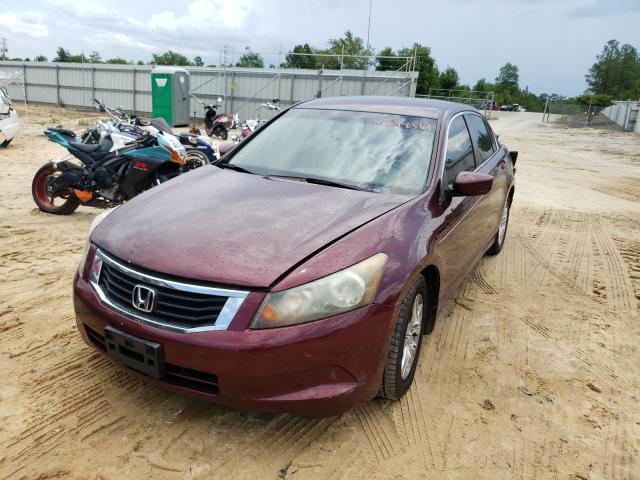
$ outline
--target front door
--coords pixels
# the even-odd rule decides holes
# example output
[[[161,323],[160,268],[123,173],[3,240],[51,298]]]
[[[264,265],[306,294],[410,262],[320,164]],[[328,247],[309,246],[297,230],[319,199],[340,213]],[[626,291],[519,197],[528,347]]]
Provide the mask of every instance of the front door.
[[[436,253],[441,260],[441,296],[447,296],[469,270],[480,248],[475,219],[475,209],[481,197],[451,197],[443,196],[443,200],[445,209],[442,215],[443,222],[437,233]],[[448,130],[442,186],[444,191],[451,189],[456,176],[462,171],[474,171],[476,167],[472,140],[463,115],[456,115],[450,122]]]
[[[478,114],[469,113],[464,115],[472,138],[477,165],[476,171],[493,176],[494,180],[492,190],[481,198],[474,213],[475,226],[478,230],[478,237],[486,245],[492,242],[498,227],[501,215],[507,196],[507,185],[505,172],[507,159],[505,149],[498,149],[493,133],[486,123],[485,119]],[[486,253],[482,251],[480,255]]]

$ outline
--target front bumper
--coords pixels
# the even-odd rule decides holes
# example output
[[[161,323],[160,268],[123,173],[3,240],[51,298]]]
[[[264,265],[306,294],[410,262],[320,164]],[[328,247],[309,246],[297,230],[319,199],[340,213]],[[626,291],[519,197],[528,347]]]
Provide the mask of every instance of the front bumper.
[[[267,330],[250,330],[246,327],[266,294],[259,292],[251,292],[227,330],[190,333],[177,333],[142,324],[121,315],[101,304],[92,286],[77,275],[74,281],[74,303],[79,330],[85,342],[105,354],[100,340],[107,325],[142,339],[162,344],[165,360],[171,373],[159,380],[144,376],[173,390],[185,392],[216,403],[251,411],[288,412],[307,417],[322,417],[340,414],[357,404],[371,400],[377,393],[386,357],[392,328],[393,306],[373,305],[327,319],[300,325]]]

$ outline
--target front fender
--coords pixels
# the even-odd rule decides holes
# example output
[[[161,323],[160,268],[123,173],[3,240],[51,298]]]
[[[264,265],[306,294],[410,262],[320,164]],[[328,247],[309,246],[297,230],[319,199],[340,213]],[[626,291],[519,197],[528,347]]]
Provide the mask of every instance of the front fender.
[[[374,300],[378,304],[395,305],[399,297],[428,265],[433,264],[439,269],[438,259],[433,258],[433,221],[424,196],[419,196],[405,203],[365,224],[329,245],[299,265],[273,287],[273,292],[298,286],[348,267],[382,251],[389,256],[382,279]]]

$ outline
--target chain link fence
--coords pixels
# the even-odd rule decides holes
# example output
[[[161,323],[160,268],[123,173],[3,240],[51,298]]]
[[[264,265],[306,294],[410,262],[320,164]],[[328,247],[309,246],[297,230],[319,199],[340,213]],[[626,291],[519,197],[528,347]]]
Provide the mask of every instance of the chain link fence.
[[[490,118],[492,110],[496,109],[496,104],[494,98],[494,92],[466,90],[446,89],[430,89],[430,93],[426,95],[415,94],[416,97],[454,102],[472,106],[478,110],[483,111],[486,118]]]
[[[593,105],[586,105],[557,101],[549,101],[545,106],[542,121],[558,124],[573,128],[588,127],[616,130],[622,130],[622,128],[604,114],[603,111],[606,107]]]

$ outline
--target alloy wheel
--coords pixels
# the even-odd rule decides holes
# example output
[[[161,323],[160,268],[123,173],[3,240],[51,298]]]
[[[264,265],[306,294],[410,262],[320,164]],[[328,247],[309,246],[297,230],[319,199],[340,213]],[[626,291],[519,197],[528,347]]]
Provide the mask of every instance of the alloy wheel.
[[[501,246],[504,240],[507,227],[509,212],[509,208],[508,203],[506,203],[503,210],[502,215],[500,222],[498,234],[498,241]]]
[[[423,294],[417,294],[414,300],[412,308],[412,314],[406,328],[404,344],[401,363],[401,376],[404,381],[409,376],[416,358],[416,354],[419,343],[422,328],[424,305]]]

